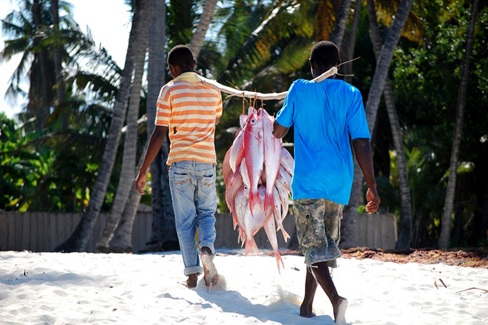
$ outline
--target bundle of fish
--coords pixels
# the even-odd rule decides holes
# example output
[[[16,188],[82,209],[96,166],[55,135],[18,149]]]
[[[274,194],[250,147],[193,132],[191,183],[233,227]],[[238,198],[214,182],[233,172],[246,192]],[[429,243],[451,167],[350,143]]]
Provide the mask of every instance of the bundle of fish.
[[[240,120],[241,129],[237,133],[232,145],[227,152],[224,159],[222,169],[224,181],[226,188],[226,201],[233,218],[234,229],[238,228],[239,235],[238,239],[245,248],[245,253],[257,253],[258,249],[254,236],[262,227],[265,231],[274,252],[279,269],[283,262],[278,248],[277,233],[280,229],[286,243],[289,237],[283,226],[283,221],[287,215],[291,188],[291,182],[294,160],[288,151],[282,147],[282,141],[272,136],[274,118],[262,108],[257,109],[250,107],[247,115],[241,113]]]

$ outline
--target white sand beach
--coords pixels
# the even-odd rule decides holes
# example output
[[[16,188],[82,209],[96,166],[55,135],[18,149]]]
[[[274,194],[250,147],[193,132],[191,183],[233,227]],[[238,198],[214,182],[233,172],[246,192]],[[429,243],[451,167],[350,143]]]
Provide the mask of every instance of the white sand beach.
[[[303,294],[305,271],[303,257],[296,255],[283,255],[285,266],[279,274],[274,256],[268,252],[246,257],[242,251],[218,251],[214,262],[222,278],[218,286],[209,292],[200,278],[197,288],[186,289],[181,257],[178,251],[146,254],[38,253],[5,251],[0,253],[0,324],[234,324],[333,324],[332,309],[326,296],[319,288],[314,303],[316,317],[308,319],[299,316],[299,307]],[[332,276],[340,293],[350,301],[346,316],[347,324],[424,324],[429,325],[468,324],[475,325],[488,324],[488,269],[452,266],[441,264],[394,263],[364,259],[340,258]]]

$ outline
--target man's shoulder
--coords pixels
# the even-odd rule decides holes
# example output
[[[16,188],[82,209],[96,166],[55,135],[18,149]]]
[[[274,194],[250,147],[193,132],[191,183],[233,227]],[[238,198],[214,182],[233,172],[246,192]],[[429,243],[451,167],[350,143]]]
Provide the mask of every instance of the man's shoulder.
[[[313,81],[307,79],[299,78],[301,79],[296,79],[293,83],[293,84],[298,85],[308,85],[313,83]]]
[[[354,93],[359,94],[360,96],[360,92],[358,88],[351,84],[341,79],[327,79],[328,84],[330,87],[334,87],[343,92]]]
[[[299,86],[309,86],[314,87],[323,86],[325,85],[331,87],[350,88],[354,88],[355,90],[355,87],[341,79],[330,78],[319,81],[304,79],[296,79],[293,83],[294,85]]]

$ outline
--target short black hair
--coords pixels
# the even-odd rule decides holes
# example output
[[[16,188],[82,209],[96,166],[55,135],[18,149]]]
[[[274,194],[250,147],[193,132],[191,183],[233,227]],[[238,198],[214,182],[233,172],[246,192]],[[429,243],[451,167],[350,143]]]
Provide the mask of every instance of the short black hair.
[[[316,43],[312,49],[310,57],[310,62],[315,64],[321,67],[328,69],[339,64],[340,64],[339,51],[338,47],[332,42],[328,41],[321,41]]]
[[[171,49],[168,55],[168,64],[173,66],[177,66],[184,71],[192,71],[194,68],[194,63],[195,61],[192,53],[188,46],[182,45],[177,45]]]

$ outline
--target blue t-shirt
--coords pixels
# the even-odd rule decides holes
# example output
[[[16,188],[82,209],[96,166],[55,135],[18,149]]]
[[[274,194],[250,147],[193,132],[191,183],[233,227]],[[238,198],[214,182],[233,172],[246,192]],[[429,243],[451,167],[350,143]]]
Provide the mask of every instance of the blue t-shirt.
[[[371,139],[367,122],[361,94],[358,89],[341,80],[333,79],[327,79],[321,82],[299,79],[292,84],[284,101],[284,105],[277,115],[276,122],[287,128],[294,126],[294,154],[295,164],[292,185],[293,199],[317,199],[324,198],[340,204],[348,204],[354,176],[353,167],[352,151],[350,140],[361,138]]]

